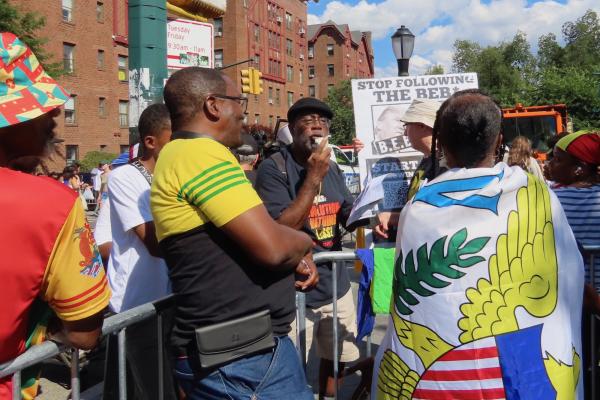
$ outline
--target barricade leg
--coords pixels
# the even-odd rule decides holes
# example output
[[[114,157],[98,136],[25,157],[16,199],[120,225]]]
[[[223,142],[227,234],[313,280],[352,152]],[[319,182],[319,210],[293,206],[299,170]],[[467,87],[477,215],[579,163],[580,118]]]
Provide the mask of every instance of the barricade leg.
[[[332,285],[333,297],[333,343],[334,343],[333,350],[333,368],[334,390],[334,399],[338,400],[338,357],[339,359],[338,350],[338,342],[337,299],[337,261],[332,261],[332,269],[333,281]]]
[[[119,400],[125,400],[127,399],[126,360],[126,348],[125,350],[126,342],[126,329],[121,329],[118,334],[118,370],[119,392]]]
[[[306,345],[306,297],[305,293],[299,292],[297,290],[296,295],[296,346],[298,350],[298,354],[303,368],[305,373],[307,364],[306,355],[307,352]]]
[[[590,359],[591,363],[591,399],[597,399],[597,373],[598,367],[596,335],[596,328],[597,320],[595,315],[591,315],[590,332],[591,336],[590,341],[591,349],[590,353],[591,353]],[[591,252],[590,257],[590,277],[591,285],[594,289],[596,287],[595,276],[595,254]]]
[[[21,399],[21,371],[16,371],[18,372],[15,372],[12,378],[13,392],[13,399]]]
[[[157,313],[157,340],[158,362],[158,389],[159,391],[158,396],[159,400],[164,400],[164,356],[163,345],[164,347],[163,338],[163,318],[161,313]]]
[[[79,350],[72,347],[71,352],[71,400],[80,400],[80,380],[79,371],[80,367]]]

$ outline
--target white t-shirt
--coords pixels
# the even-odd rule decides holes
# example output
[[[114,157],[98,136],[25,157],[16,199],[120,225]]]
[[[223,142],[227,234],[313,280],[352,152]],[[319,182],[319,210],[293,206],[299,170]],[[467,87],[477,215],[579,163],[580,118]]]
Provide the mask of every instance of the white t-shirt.
[[[170,287],[166,265],[163,259],[152,256],[132,228],[153,220],[150,208],[150,186],[142,174],[131,165],[125,165],[111,172],[108,183],[111,227],[113,239],[113,245],[108,265],[108,277],[112,293],[110,304],[111,309],[116,312],[121,312],[141,304],[153,301],[170,294]]]
[[[94,238],[97,245],[101,245],[105,243],[112,242],[111,222],[110,217],[110,202],[106,202],[103,207],[101,207],[97,218],[95,227],[94,232]]]
[[[96,192],[100,191],[101,184],[101,180],[100,175],[101,177],[102,172],[101,170],[97,168],[93,168],[90,172],[92,176],[92,180],[93,188]]]

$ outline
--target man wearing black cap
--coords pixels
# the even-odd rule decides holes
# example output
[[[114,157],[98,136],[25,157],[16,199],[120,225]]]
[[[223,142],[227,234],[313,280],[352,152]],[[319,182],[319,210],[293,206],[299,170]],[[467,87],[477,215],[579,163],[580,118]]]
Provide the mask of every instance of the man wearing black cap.
[[[313,98],[302,98],[290,108],[287,115],[293,142],[263,162],[258,169],[257,190],[272,217],[282,224],[306,232],[312,238],[314,245],[313,252],[341,250],[342,233],[340,227],[345,225],[354,201],[346,186],[343,174],[334,162],[330,161],[330,149],[327,145],[330,123],[333,113],[325,103]],[[319,395],[333,395],[333,335],[332,312],[333,280],[331,263],[318,265],[318,271],[320,276],[319,283],[313,290],[307,293],[307,348],[309,348],[314,334],[317,353],[321,359],[319,378]],[[360,353],[354,342],[356,335],[356,314],[347,273],[343,267],[337,270],[337,288],[340,354],[341,370],[344,363],[358,359]]]

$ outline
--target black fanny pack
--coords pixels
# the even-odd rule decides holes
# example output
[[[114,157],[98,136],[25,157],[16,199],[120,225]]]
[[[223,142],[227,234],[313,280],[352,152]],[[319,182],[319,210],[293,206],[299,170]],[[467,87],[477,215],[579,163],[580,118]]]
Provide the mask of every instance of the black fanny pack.
[[[195,334],[199,365],[203,369],[209,369],[224,365],[241,358],[269,350],[275,346],[271,324],[270,314],[267,309],[250,315],[200,328],[195,329]]]

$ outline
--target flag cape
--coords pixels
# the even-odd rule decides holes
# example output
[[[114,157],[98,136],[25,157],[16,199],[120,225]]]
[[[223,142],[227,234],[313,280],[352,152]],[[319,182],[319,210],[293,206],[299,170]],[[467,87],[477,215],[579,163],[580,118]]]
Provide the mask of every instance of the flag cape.
[[[583,263],[571,230],[558,200],[545,184],[518,168],[499,163],[493,168],[451,169],[430,182],[425,182],[403,210],[400,218],[388,329],[376,356],[372,392],[373,399],[477,400],[482,399],[583,399],[580,327],[583,285]]]

